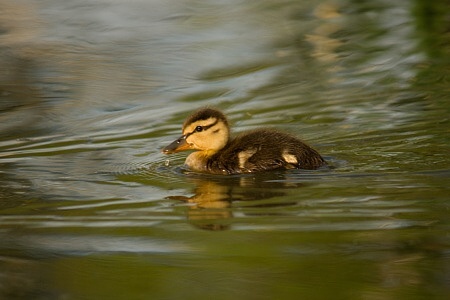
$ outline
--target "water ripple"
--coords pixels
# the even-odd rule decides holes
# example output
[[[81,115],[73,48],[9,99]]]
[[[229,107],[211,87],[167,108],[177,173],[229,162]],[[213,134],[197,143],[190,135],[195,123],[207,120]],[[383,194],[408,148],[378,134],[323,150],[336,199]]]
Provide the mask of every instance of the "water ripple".
[[[146,237],[115,236],[93,235],[78,235],[74,234],[68,235],[50,235],[41,234],[18,236],[14,237],[0,235],[3,241],[8,241],[9,244],[20,245],[25,246],[29,249],[37,249],[42,253],[48,252],[62,254],[76,254],[81,255],[93,253],[161,253],[186,253],[193,252],[194,248],[184,243]]]
[[[149,157],[144,160],[138,160],[126,163],[118,164],[113,165],[110,172],[116,176],[120,180],[128,182],[133,181],[148,184],[153,184],[157,183],[161,185],[179,183],[183,183],[184,181],[183,177],[185,169],[182,166],[185,159],[178,156],[164,157],[160,155],[152,157]]]

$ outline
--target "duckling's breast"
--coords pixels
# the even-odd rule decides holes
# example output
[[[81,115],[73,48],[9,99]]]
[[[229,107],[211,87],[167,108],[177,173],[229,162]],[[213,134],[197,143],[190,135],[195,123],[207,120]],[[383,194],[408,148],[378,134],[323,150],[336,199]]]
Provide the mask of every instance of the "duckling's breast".
[[[185,163],[191,170],[199,172],[206,172],[207,170],[207,162],[208,158],[205,154],[200,151],[191,153],[187,158],[186,157]]]

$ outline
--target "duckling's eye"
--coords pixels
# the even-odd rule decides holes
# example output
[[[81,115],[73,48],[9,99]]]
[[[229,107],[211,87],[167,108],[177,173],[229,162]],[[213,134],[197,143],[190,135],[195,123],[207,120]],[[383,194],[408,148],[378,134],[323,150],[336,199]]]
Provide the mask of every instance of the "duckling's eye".
[[[203,127],[201,126],[197,126],[195,129],[195,131],[199,132],[203,131]]]

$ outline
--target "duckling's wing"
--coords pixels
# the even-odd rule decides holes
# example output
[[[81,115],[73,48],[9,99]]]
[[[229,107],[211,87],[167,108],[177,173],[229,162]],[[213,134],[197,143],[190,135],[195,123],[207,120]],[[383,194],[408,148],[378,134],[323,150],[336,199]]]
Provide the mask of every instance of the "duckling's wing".
[[[295,137],[285,133],[273,130],[258,130],[242,135],[237,138],[236,144],[240,150],[238,156],[241,168],[245,170],[244,172],[252,172],[277,169],[282,168],[291,169],[295,168],[302,169],[315,169],[325,164],[325,162],[318,152],[300,140]]]
[[[254,154],[246,159],[245,163],[242,164],[244,169],[248,172],[252,172],[265,171],[273,170],[281,168],[294,168],[288,166],[289,164],[284,160],[280,154],[282,152],[276,147],[271,146],[262,144],[254,148]]]

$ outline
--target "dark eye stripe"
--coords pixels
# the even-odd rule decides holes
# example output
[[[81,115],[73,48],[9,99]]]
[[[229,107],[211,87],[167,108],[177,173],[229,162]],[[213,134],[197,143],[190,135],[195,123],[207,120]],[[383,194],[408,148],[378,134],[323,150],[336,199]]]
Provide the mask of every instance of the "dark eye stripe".
[[[187,134],[186,137],[186,138],[192,134],[195,134],[193,133],[198,132],[205,131],[217,124],[219,120],[217,118],[216,121],[213,123],[209,125],[201,126],[197,126],[192,132]],[[197,130],[200,128],[201,128],[201,130]]]

